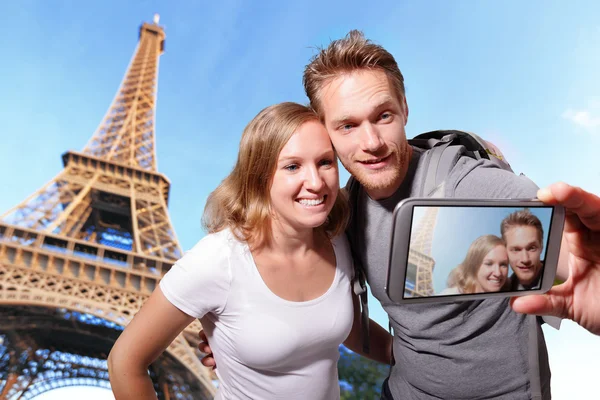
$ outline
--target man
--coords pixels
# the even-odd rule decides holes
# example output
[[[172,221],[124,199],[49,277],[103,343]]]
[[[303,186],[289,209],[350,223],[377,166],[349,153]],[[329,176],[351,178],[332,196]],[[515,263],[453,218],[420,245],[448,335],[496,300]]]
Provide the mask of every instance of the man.
[[[537,317],[512,312],[508,299],[461,302],[447,304],[399,306],[389,300],[384,290],[390,240],[382,236],[381,232],[391,232],[393,208],[403,198],[419,195],[426,167],[424,151],[410,147],[406,139],[405,128],[409,112],[405,94],[403,77],[392,55],[381,47],[366,40],[360,32],[352,31],[343,39],[334,41],[311,60],[304,72],[304,87],[313,107],[319,114],[328,131],[342,163],[358,183],[358,190],[349,190],[354,213],[348,229],[358,262],[363,266],[371,290],[388,314],[394,331],[393,351],[395,362],[388,381],[383,388],[384,397],[398,399],[469,398],[550,398],[550,374],[544,339]],[[444,192],[445,197],[480,198],[534,198],[538,189],[530,180],[498,168],[490,162],[462,157],[456,164],[445,183]],[[563,265],[558,274],[565,280],[569,271]],[[379,343],[378,337],[372,337],[372,343]]]
[[[510,266],[514,273],[511,284],[511,290],[526,289],[535,289],[539,288],[543,263],[540,258],[543,250],[543,228],[540,220],[527,209],[513,212],[503,219],[501,223],[501,234],[506,244]]]
[[[366,40],[360,32],[352,31],[343,39],[334,41],[307,65],[304,75],[304,85],[312,106],[319,114],[328,131],[342,163],[358,183],[355,193],[350,193],[354,209],[349,234],[372,291],[388,314],[394,331],[393,351],[395,364],[383,389],[384,398],[404,399],[465,398],[550,398],[550,375],[544,340],[537,318],[512,312],[508,299],[473,301],[436,305],[397,306],[388,299],[384,289],[390,241],[382,232],[391,232],[393,207],[402,199],[418,194],[425,169],[423,151],[408,145],[404,129],[409,115],[402,75],[392,55],[381,47]],[[459,160],[446,181],[444,191],[445,197],[484,198],[534,198],[538,188],[528,179],[500,169],[485,160],[475,160],[465,157]],[[515,309],[569,315],[581,323],[570,307],[553,307],[555,299],[561,298],[568,304],[569,293],[552,293],[553,297],[535,298],[528,302],[514,302]],[[574,232],[573,239],[582,254],[597,243],[580,244]],[[374,330],[371,334],[371,344],[377,346],[382,330]],[[596,317],[587,328],[600,330],[600,318]],[[597,232],[600,225],[596,216],[590,228]],[[599,257],[593,261],[599,287],[598,269]],[[568,278],[564,266],[558,272],[562,279]],[[565,197],[555,199],[547,196],[546,201],[565,202]],[[205,352],[210,351],[204,342],[198,347]],[[203,360],[204,365],[214,365],[214,360]],[[593,200],[595,208],[600,209],[600,201]],[[360,352],[359,339],[354,348]]]

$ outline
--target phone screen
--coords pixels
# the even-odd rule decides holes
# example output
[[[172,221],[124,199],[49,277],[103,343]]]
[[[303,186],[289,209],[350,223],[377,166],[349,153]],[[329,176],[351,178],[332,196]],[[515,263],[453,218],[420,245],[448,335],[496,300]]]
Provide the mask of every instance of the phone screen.
[[[407,267],[403,298],[439,296],[458,296],[476,293],[536,290],[541,286],[553,213],[553,206],[519,207],[480,206],[413,206]]]

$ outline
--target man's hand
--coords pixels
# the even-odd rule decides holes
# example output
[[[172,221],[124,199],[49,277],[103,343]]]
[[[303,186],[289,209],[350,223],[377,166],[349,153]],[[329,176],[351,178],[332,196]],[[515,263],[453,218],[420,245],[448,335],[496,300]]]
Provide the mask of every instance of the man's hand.
[[[199,333],[200,343],[198,344],[198,348],[201,352],[207,354],[201,360],[202,364],[207,367],[212,367],[213,371],[216,367],[216,363],[213,357],[212,351],[208,343],[208,340],[203,330],[200,330]]]
[[[570,186],[564,183],[557,183],[538,191],[538,198],[545,203],[563,205],[566,209],[566,219],[563,234],[568,246],[568,258],[569,278],[562,284],[554,287],[543,295],[533,295],[514,298],[510,301],[515,312],[543,315],[551,315],[571,319],[592,333],[600,336],[600,197],[576,187]]]

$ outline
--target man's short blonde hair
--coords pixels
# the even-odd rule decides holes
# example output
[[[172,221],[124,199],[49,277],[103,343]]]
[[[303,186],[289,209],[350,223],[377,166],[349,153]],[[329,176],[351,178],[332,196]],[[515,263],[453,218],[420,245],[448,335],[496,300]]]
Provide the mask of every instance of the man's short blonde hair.
[[[361,70],[381,70],[385,72],[390,82],[394,86],[398,99],[401,103],[405,96],[404,79],[393,56],[381,46],[366,39],[361,31],[352,30],[344,38],[332,41],[326,48],[320,48],[318,54],[313,57],[305,68],[303,79],[303,83],[312,108],[323,118],[323,113],[321,101],[321,90],[327,83],[341,75]]]
[[[525,226],[530,226],[536,229],[539,244],[543,249],[543,227],[541,222],[538,217],[533,214],[529,209],[523,209],[512,213],[505,217],[501,223],[501,233],[502,237],[506,242],[506,235],[509,230],[516,227]]]

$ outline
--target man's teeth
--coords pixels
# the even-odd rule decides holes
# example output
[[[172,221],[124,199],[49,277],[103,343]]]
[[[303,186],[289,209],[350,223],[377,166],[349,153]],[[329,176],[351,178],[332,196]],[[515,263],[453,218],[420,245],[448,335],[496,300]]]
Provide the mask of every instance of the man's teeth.
[[[377,163],[383,160],[383,158],[378,158],[380,159],[371,160],[363,161],[368,164],[372,164]]]
[[[300,204],[307,206],[315,206],[319,205],[323,203],[325,197],[322,197],[318,199],[302,199],[298,200]]]

